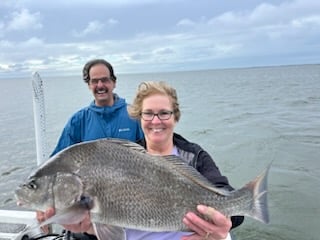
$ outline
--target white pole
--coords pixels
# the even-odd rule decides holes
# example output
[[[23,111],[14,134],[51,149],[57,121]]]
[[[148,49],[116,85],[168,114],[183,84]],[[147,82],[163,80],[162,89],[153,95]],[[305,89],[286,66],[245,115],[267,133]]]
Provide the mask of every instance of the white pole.
[[[38,72],[34,72],[32,76],[33,98],[34,123],[35,131],[36,148],[37,154],[37,165],[39,165],[46,160],[47,160],[47,154],[46,131],[46,119],[45,108],[44,93],[44,89],[43,82]]]
[[[48,156],[47,152],[46,125],[45,101],[44,98],[44,87],[43,82],[38,72],[34,72],[32,76],[33,98],[34,125],[35,129],[36,150],[37,154],[37,164],[38,166],[46,160],[47,160]],[[48,225],[49,234],[50,233],[52,233],[52,225]]]

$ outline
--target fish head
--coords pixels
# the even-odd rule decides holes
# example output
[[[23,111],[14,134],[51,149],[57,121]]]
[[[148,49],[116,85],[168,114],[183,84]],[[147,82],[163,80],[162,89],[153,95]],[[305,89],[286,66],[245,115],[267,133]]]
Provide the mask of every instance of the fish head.
[[[39,210],[44,211],[50,207],[53,207],[57,210],[61,209],[65,209],[71,206],[80,200],[83,194],[83,185],[81,180],[76,174],[63,172],[58,172],[51,175],[39,175],[41,176],[34,175],[28,178],[26,182],[22,184],[15,190],[15,194],[17,201],[17,205],[35,210]]]
[[[54,180],[54,176],[43,176],[39,178],[32,176],[28,178],[25,182],[19,185],[15,191],[15,195],[17,200],[17,205],[22,207],[29,208],[35,210],[40,210],[45,211],[49,207],[54,205],[54,199],[53,194],[52,187]]]

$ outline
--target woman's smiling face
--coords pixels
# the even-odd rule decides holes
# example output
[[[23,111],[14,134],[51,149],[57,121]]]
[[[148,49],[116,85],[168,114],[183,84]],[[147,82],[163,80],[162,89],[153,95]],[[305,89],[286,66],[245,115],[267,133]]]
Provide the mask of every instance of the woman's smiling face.
[[[150,143],[155,144],[155,143],[160,144],[164,143],[168,141],[172,141],[174,129],[176,122],[173,114],[171,114],[168,120],[160,120],[156,114],[152,120],[144,120],[142,116],[141,121],[141,126],[143,131],[145,135],[146,140]],[[155,94],[147,97],[143,100],[142,105],[142,113],[158,114],[162,112],[173,112],[172,106],[172,102],[169,96],[160,94]]]

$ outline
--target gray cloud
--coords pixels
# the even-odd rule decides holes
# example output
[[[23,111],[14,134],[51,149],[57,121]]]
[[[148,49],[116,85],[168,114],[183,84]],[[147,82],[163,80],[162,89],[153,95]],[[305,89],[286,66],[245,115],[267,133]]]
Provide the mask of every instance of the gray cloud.
[[[34,13],[30,13],[28,9],[20,9],[22,10],[12,12],[9,17],[9,21],[6,24],[5,29],[8,31],[19,31],[21,30],[26,31],[32,29],[38,29],[42,28],[42,25],[40,21],[40,13],[38,12]]]
[[[284,1],[253,1],[250,6],[242,3],[231,8],[226,4],[214,3],[210,0],[198,1],[155,1],[102,1],[94,0],[89,3],[85,1],[63,1],[52,8],[41,1],[15,1],[14,5],[10,5],[11,1],[1,1],[0,20],[0,77],[29,74],[30,71],[39,70],[53,74],[79,74],[84,63],[90,58],[103,57],[113,63],[118,72],[171,71],[171,70],[231,67],[247,67],[263,65],[319,63],[320,15],[320,2],[308,0]]]

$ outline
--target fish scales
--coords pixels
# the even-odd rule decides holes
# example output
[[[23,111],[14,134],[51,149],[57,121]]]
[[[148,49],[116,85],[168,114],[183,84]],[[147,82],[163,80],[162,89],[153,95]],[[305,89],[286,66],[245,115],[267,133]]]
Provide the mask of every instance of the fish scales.
[[[27,182],[16,190],[16,194],[19,204],[35,209],[46,209],[54,203],[49,198],[55,199],[54,204],[58,213],[75,206],[87,207],[90,211],[92,222],[106,224],[119,227],[131,228],[150,231],[188,231],[182,221],[183,216],[190,211],[196,212],[196,205],[201,204],[213,207],[228,216],[239,215],[245,215],[264,222],[268,222],[267,195],[267,175],[269,168],[262,174],[239,190],[230,192],[214,186],[192,167],[176,156],[154,156],[147,153],[141,146],[124,140],[112,139],[101,139],[74,145],[62,151],[51,158],[30,175]],[[93,204],[79,204],[83,199],[89,199]],[[46,187],[49,193],[42,192]],[[35,189],[31,185],[36,185]]]
[[[92,218],[98,222],[106,222],[117,225],[148,230],[153,229],[157,227],[159,231],[166,230],[186,230],[181,220],[184,214],[189,210],[195,210],[197,204],[211,201],[210,197],[213,193],[204,194],[195,184],[195,183],[180,175],[173,173],[172,163],[164,160],[160,157],[156,157],[143,153],[139,153],[139,157],[136,157],[137,153],[131,153],[132,149],[125,149],[129,152],[123,150],[123,148],[113,149],[120,146],[112,146],[112,151],[107,147],[101,146],[101,156],[105,156],[112,152],[107,165],[98,157],[94,160],[88,162],[88,169],[81,168],[79,174],[83,176],[84,182],[93,183],[94,188],[89,193],[89,195],[98,196],[105,209],[99,213],[109,213],[103,214],[92,215]],[[101,179],[85,174],[94,167],[98,171],[95,176],[101,176]],[[102,161],[104,166],[97,167]],[[126,216],[125,222],[121,216]],[[96,157],[98,151],[94,149]],[[199,198],[203,194],[203,199]],[[197,199],[192,198],[197,195]],[[130,158],[127,156],[135,156]]]

